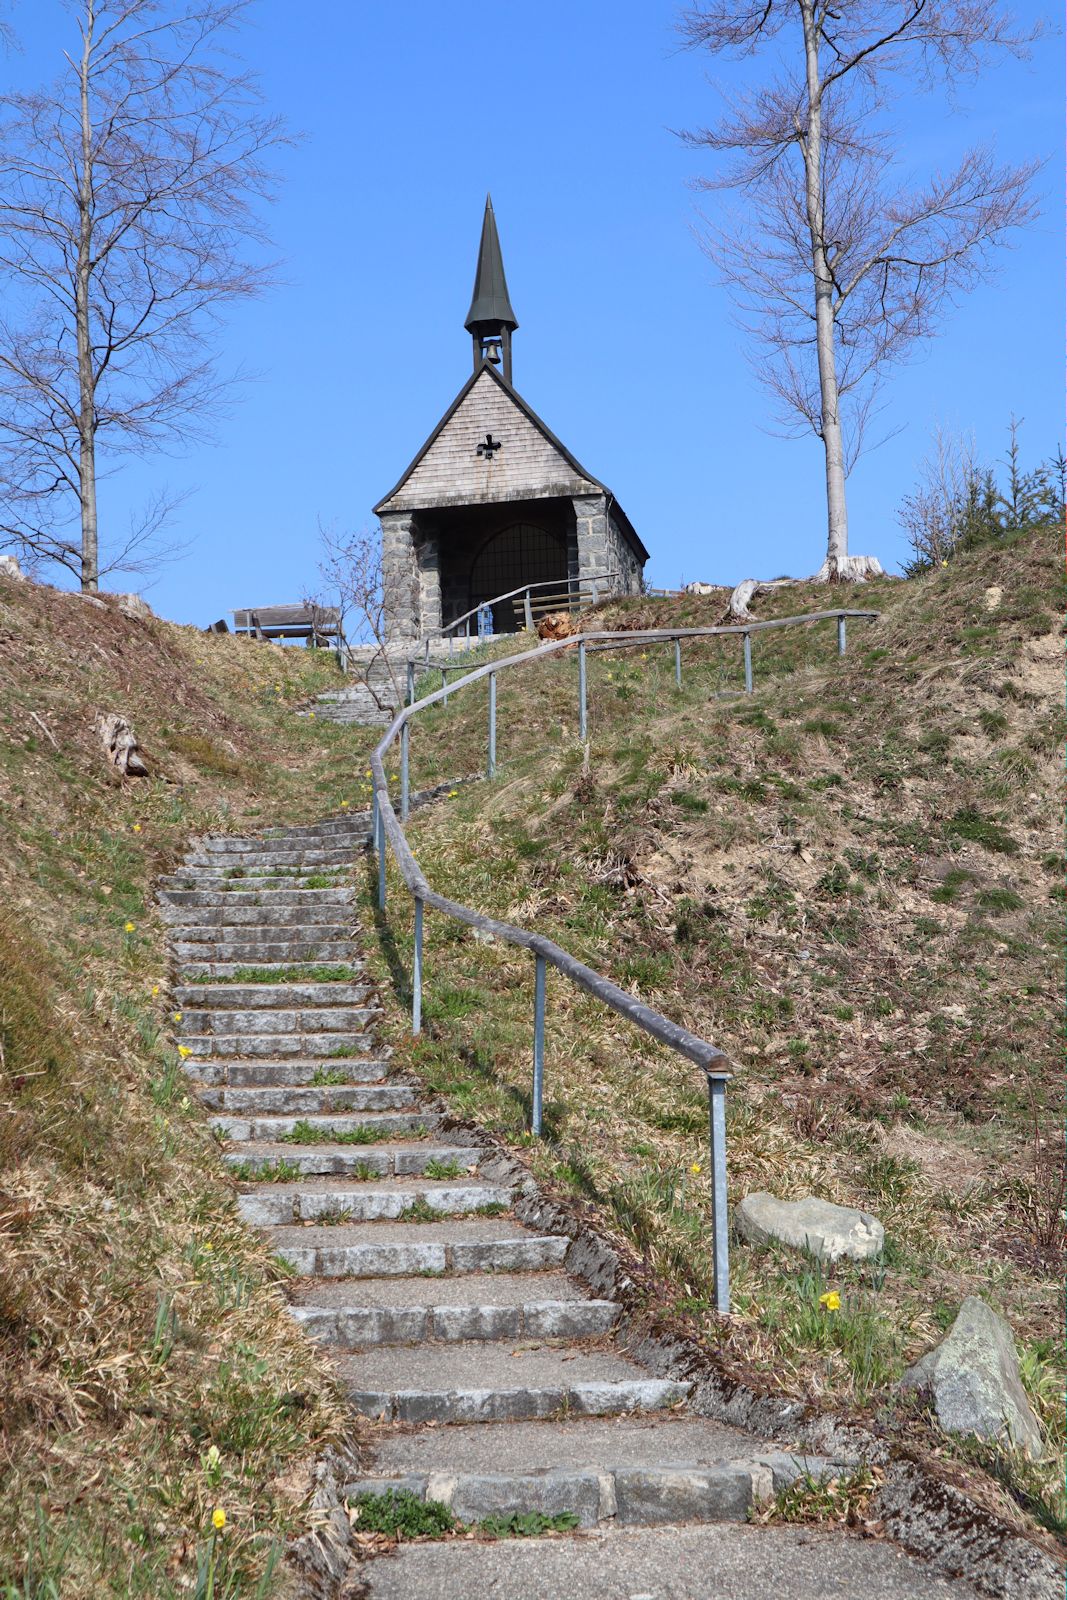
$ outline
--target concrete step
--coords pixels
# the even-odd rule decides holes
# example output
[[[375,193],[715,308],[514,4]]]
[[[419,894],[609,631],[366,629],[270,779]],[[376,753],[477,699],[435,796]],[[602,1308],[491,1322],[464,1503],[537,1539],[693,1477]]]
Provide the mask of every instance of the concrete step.
[[[211,1125],[229,1140],[287,1144],[284,1136],[294,1131],[298,1122],[307,1123],[323,1135],[322,1143],[331,1143],[329,1135],[365,1132],[372,1143],[391,1135],[402,1136],[423,1129],[432,1130],[440,1120],[436,1113],[418,1111],[409,1113],[379,1113],[299,1117],[281,1115],[246,1118],[218,1114],[211,1118]],[[291,1149],[304,1147],[290,1144]]]
[[[216,927],[190,929],[172,937],[171,952],[184,974],[191,975],[191,969],[201,966],[205,960],[231,965],[257,965],[332,962],[349,962],[355,948],[350,931],[346,930],[343,937],[309,937],[292,931],[280,930],[286,937],[279,937],[279,929],[246,929],[243,936],[232,937],[232,931]]]
[[[315,1301],[291,1305],[290,1310],[309,1335],[325,1345],[350,1349],[371,1345],[458,1341],[563,1338],[571,1340],[600,1338],[610,1332],[619,1318],[619,1307],[612,1301],[552,1297],[547,1279],[556,1282],[553,1274],[495,1275],[490,1287],[477,1275],[429,1281],[422,1278],[390,1280],[339,1280],[333,1285],[313,1281],[307,1292]],[[334,1304],[325,1292],[334,1286],[350,1296],[362,1290],[369,1303]],[[393,1280],[406,1288],[404,1303],[382,1303]],[[461,1288],[464,1299],[445,1298],[445,1289]],[[514,1298],[513,1280],[524,1298]]]
[[[947,1581],[891,1543],[824,1528],[748,1526],[728,1521],[687,1526],[621,1526],[560,1539],[528,1538],[404,1542],[384,1559],[369,1561],[359,1568],[368,1600],[472,1600],[473,1596],[507,1600],[750,1600],[944,1600],[978,1600],[978,1591],[961,1580]]]
[[[182,962],[180,967],[179,982],[191,987],[194,981],[233,979],[247,976],[252,972],[268,974],[273,981],[295,969],[293,981],[310,981],[309,974],[315,967],[328,966],[344,967],[353,975],[361,974],[365,969],[365,962],[350,958],[339,962],[277,962],[251,963],[203,961]]]
[[[298,1117],[356,1111],[382,1111],[415,1106],[414,1090],[404,1085],[372,1084],[349,1086],[299,1087],[291,1086],[267,1087],[221,1086],[201,1089],[200,1099],[208,1109],[240,1117],[249,1117],[277,1113]]]
[[[263,1034],[182,1034],[182,1044],[196,1056],[219,1057],[308,1057],[319,1052],[329,1059],[336,1052],[344,1052],[340,1060],[374,1051],[376,1041],[370,1033],[323,1032],[303,1034],[267,1033]]]
[[[297,1172],[304,1178],[334,1176],[340,1178],[367,1173],[382,1176],[422,1174],[428,1164],[469,1169],[478,1165],[485,1152],[479,1147],[455,1146],[429,1140],[380,1142],[367,1146],[329,1144],[306,1146],[268,1140],[245,1142],[222,1154],[223,1163],[231,1169],[252,1174],[263,1168],[274,1172],[282,1162],[289,1173]]]
[[[238,1208],[245,1221],[260,1227],[290,1224],[299,1222],[354,1223],[398,1219],[420,1201],[442,1216],[473,1214],[489,1206],[508,1208],[514,1191],[503,1186],[470,1180],[454,1182],[419,1179],[388,1183],[370,1181],[354,1185],[313,1186],[304,1184],[273,1184],[239,1196]]]
[[[251,984],[211,984],[177,985],[172,994],[178,1009],[198,1010],[210,1008],[239,1010],[286,1009],[293,1007],[330,1007],[359,1005],[372,990],[370,984],[338,982],[288,982]]]
[[[160,919],[175,929],[174,938],[189,938],[189,929],[234,926],[244,926],[257,929],[278,930],[292,926],[303,929],[314,928],[317,936],[323,938],[344,936],[352,931],[352,918],[345,915],[346,905],[330,901],[321,902],[313,899],[306,904],[278,903],[266,896],[262,901],[254,895],[248,905],[231,901],[196,906],[160,905]],[[328,894],[332,891],[306,891],[308,895]]]
[[[468,1343],[381,1347],[335,1358],[336,1369],[350,1404],[361,1414],[390,1421],[451,1424],[617,1414],[673,1407],[685,1403],[691,1384],[649,1378],[643,1369],[621,1356],[580,1345],[514,1347],[482,1341]]]
[[[370,1021],[381,1015],[381,1007],[348,1005],[312,1005],[296,1010],[262,1005],[247,1009],[222,1007],[185,1008],[181,1012],[183,1030],[195,1035],[248,1033],[256,1035],[306,1033],[334,1033],[362,1031]]]
[[[219,908],[277,906],[308,908],[348,906],[354,900],[355,891],[351,886],[305,888],[299,887],[263,888],[246,879],[219,888],[167,889],[160,891],[159,901],[163,907]]]
[[[388,1222],[342,1225],[329,1228],[281,1226],[267,1230],[271,1248],[286,1259],[302,1276],[407,1277],[421,1273],[527,1272],[560,1267],[566,1255],[569,1242],[564,1238],[536,1235],[505,1219],[469,1218],[436,1222]]]
[[[342,815],[303,825],[296,825],[274,830],[265,830],[263,838],[275,840],[288,840],[355,835],[369,831],[369,809],[353,810]]]

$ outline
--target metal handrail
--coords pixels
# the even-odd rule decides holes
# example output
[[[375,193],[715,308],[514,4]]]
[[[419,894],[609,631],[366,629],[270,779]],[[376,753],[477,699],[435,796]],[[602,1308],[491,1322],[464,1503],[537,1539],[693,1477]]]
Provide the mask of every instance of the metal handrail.
[[[559,587],[562,581],[566,582],[569,592],[573,587],[580,591],[583,584],[610,580],[622,576],[618,571],[609,571],[580,574],[577,578],[564,580],[554,579],[522,584],[512,590],[482,602],[435,631],[438,638],[450,637],[450,642],[460,624],[467,622],[485,606],[493,607],[522,594],[528,594],[535,590]],[[425,645],[427,652],[429,647],[429,635],[425,635]],[[593,604],[598,603],[594,586]]]
[[[431,888],[411,850],[390,798],[384,758],[399,733],[401,740],[401,818],[408,817],[410,723],[415,714],[448,699],[449,694],[488,677],[489,683],[488,777],[496,771],[496,673],[577,648],[579,659],[579,738],[586,739],[586,646],[674,642],[676,681],[681,685],[681,641],[687,639],[741,634],[743,640],[746,690],[752,692],[751,633],[826,620],[837,620],[838,654],[846,652],[846,619],[875,620],[879,612],[841,609],[767,621],[714,627],[591,632],[558,640],[476,667],[450,688],[446,686],[399,710],[370,757],[373,797],[372,841],[378,857],[378,900],[383,910],[386,903],[386,845],[391,846],[404,882],[414,901],[415,935],[412,988],[412,1032],[421,1030],[423,915],[426,906],[502,941],[529,950],[535,957],[534,1068],[531,1131],[539,1136],[542,1122],[546,963],[663,1044],[702,1068],[708,1082],[712,1180],[712,1213],[715,1305],[720,1314],[729,1312],[729,1290],[725,1120],[725,1089],[733,1064],[721,1050],[668,1019],[581,962],[549,938],[489,916],[439,894]]]

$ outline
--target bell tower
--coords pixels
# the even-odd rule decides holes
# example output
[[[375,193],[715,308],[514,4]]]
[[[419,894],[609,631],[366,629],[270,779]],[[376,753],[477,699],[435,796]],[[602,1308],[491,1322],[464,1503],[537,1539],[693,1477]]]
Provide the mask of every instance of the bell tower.
[[[512,360],[511,337],[518,324],[510,302],[491,197],[487,195],[472,300],[464,326],[472,333],[474,370],[478,370],[484,360],[502,368],[502,375],[509,386],[512,381]]]

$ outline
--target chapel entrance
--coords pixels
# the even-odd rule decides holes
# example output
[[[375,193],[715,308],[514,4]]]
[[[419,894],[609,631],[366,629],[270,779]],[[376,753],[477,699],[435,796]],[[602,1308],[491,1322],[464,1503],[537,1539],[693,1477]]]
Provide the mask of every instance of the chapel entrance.
[[[566,589],[568,578],[567,546],[565,539],[536,524],[520,522],[509,525],[489,537],[477,552],[471,566],[469,604],[472,608],[525,584],[550,583],[559,587],[560,593]],[[520,625],[513,602],[509,600],[494,607],[493,628],[496,633],[519,632]]]

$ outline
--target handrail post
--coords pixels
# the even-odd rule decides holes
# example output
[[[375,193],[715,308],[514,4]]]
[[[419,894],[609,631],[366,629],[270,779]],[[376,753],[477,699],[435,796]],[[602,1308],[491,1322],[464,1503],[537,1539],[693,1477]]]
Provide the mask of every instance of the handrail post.
[[[383,811],[379,805],[378,820],[378,865],[379,869],[378,892],[378,899],[379,909],[384,909],[386,905],[386,837]]]
[[[674,642],[675,675],[677,688],[680,690],[682,686],[682,671],[681,640],[676,638]]]
[[[534,632],[534,627],[532,611],[531,590],[527,587],[524,597],[524,606],[525,626],[528,632]]]
[[[743,636],[745,689],[749,693],[753,693],[752,649],[750,633],[745,632]]]
[[[448,637],[448,654],[450,658],[452,657],[454,648],[454,642],[455,636],[454,631],[450,631]]]
[[[844,656],[846,652],[846,618],[842,615],[837,618],[837,628],[838,652],[839,656]]]
[[[714,1299],[716,1311],[723,1316],[730,1313],[729,1271],[728,1206],[727,1196],[725,1078],[708,1073],[712,1201],[712,1219],[714,1266]]]
[[[545,1008],[546,996],[546,959],[538,954],[535,958],[535,991],[533,1069],[533,1086],[531,1110],[531,1133],[540,1138],[542,1127],[544,1048]]]
[[[448,680],[447,676],[448,668],[442,664],[440,669],[442,678],[443,700],[442,704],[447,705],[448,699]]]
[[[410,726],[406,720],[401,728],[401,821],[407,821],[409,813],[409,746]]]
[[[379,799],[376,787],[372,790],[370,839],[372,851],[377,851],[379,831]]]
[[[417,895],[414,900],[414,943],[412,989],[412,1034],[417,1037],[421,1031],[422,998],[423,950],[423,900]]]
[[[578,648],[579,706],[579,741],[585,743],[587,736],[587,680],[586,647],[585,641],[580,641]]]
[[[497,715],[496,672],[488,674],[489,711],[488,716],[488,734],[487,777],[491,780],[495,777],[496,763],[496,719]]]
[[[413,659],[409,659],[407,663],[407,702],[408,706],[414,705],[415,695],[415,663]]]

